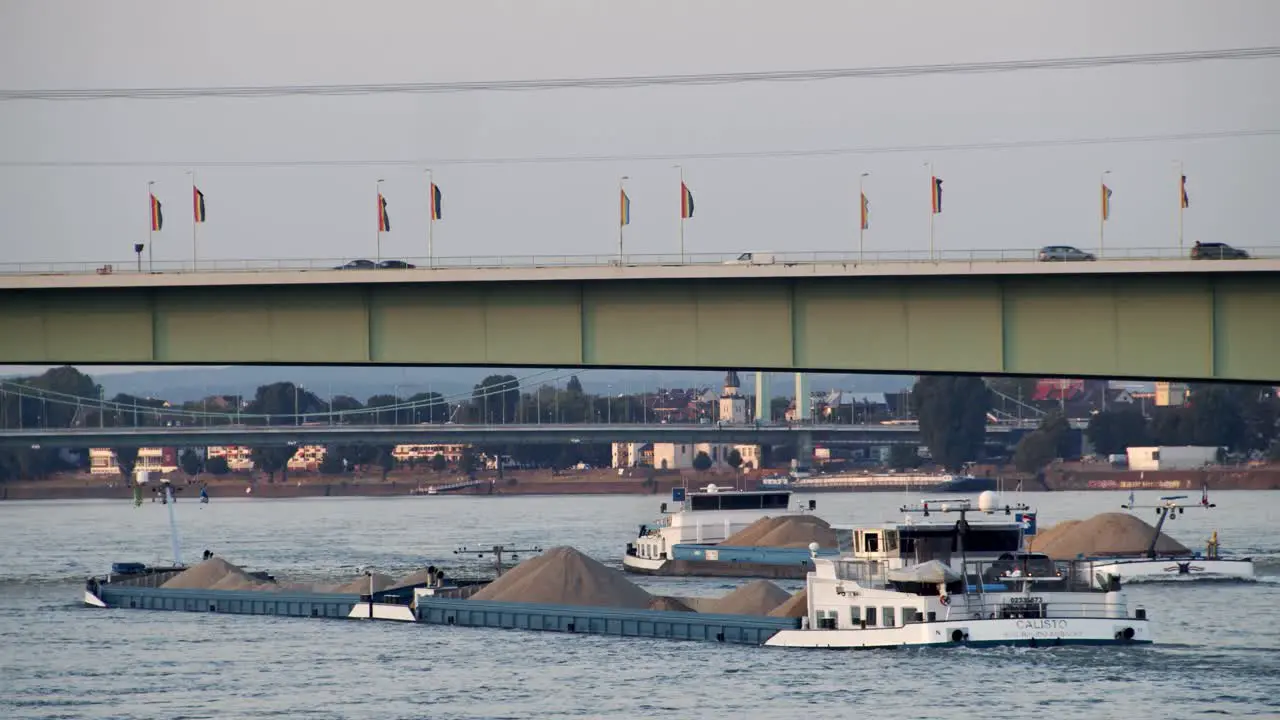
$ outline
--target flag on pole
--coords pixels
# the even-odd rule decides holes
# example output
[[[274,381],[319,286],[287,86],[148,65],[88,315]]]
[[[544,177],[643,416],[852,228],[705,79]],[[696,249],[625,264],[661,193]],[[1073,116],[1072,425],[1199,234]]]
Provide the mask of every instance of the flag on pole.
[[[150,194],[150,205],[151,227],[151,231],[161,231],[163,224],[162,204],[154,194]]]
[[[205,200],[202,192],[193,186],[193,214],[194,222],[199,223],[205,222],[206,216]]]
[[[1181,193],[1181,207],[1185,209],[1189,207],[1189,198],[1186,186],[1187,181],[1187,177],[1184,173],[1181,177],[1180,187]]]
[[[1101,187],[1101,201],[1102,219],[1105,221],[1109,219],[1110,211],[1110,200],[1112,195],[1112,191],[1104,182]]]
[[[869,229],[869,202],[865,193],[862,193],[860,202],[861,208],[861,229],[864,230]]]
[[[387,203],[383,195],[379,192],[378,197],[378,228],[379,232],[389,232],[391,228],[387,211]]]
[[[430,187],[430,206],[431,218],[435,220],[441,219],[441,211],[442,193],[438,186],[433,182]]]
[[[687,219],[693,217],[694,213],[694,199],[692,194],[687,185],[681,182],[681,215],[682,219]]]
[[[625,226],[630,224],[631,216],[631,212],[630,208],[631,202],[625,190],[620,190],[620,226]]]
[[[932,176],[931,191],[932,212],[939,215],[942,211],[942,192],[943,180],[936,176]]]

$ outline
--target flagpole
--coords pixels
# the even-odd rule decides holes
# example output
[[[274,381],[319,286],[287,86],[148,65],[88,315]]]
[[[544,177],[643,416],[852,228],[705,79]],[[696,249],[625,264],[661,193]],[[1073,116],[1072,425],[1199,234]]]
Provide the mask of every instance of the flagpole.
[[[620,213],[619,220],[618,254],[619,266],[623,264],[624,253],[623,236],[626,218],[624,215],[625,211],[625,201],[623,200],[624,186],[624,181],[629,179],[627,175],[619,178],[619,209]]]
[[[864,250],[864,235],[866,227],[866,203],[864,189],[864,179],[869,176],[870,172],[864,172],[860,174],[859,183],[859,263],[863,262]]]
[[[1185,173],[1183,161],[1177,160],[1178,172],[1178,194],[1179,222],[1178,229],[1179,251],[1181,255],[1184,247],[1184,223],[1185,205],[1183,201],[1185,190],[1185,184],[1184,179]]]
[[[931,195],[930,218],[929,249],[929,258],[931,262],[935,259],[935,217],[937,213],[935,208],[937,189],[932,161],[924,163],[929,168],[930,180],[930,191]]]
[[[1105,177],[1112,172],[1108,170],[1101,173],[1099,190],[1102,194],[1102,198],[1100,206],[1100,238],[1099,257],[1105,255],[1105,223],[1107,219],[1109,202],[1106,190]]]
[[[428,181],[429,207],[429,227],[428,248],[429,266],[434,267],[434,238],[435,206],[435,190],[433,180],[433,174],[431,169],[427,168],[425,171]]]
[[[376,251],[375,262],[381,262],[381,236],[385,213],[383,202],[380,190],[380,185],[385,181],[382,179],[377,179],[375,184],[377,200],[376,200],[378,216],[376,243]]]
[[[153,273],[153,239],[155,227],[155,213],[152,187],[157,181],[148,181],[147,186],[150,212],[148,241],[147,245],[148,255],[148,272]]]
[[[197,190],[196,172],[193,170],[187,172],[192,176],[192,202],[193,200],[192,227],[193,271],[198,269],[198,255],[197,232],[199,223],[196,214],[196,206],[197,198],[196,194]]]
[[[685,221],[684,214],[684,199],[685,187],[683,177],[683,169],[681,165],[674,166],[679,170],[680,180],[680,249],[681,265],[685,262],[684,225]]]

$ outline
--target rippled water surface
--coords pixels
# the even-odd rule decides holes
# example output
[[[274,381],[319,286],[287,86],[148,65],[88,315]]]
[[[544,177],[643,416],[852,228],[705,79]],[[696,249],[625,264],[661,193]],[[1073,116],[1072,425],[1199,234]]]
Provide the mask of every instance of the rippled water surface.
[[[562,634],[245,616],[89,609],[80,605],[84,576],[105,571],[112,561],[163,561],[170,547],[165,506],[104,501],[0,503],[0,718],[554,718],[568,717],[685,718],[904,718],[1280,716],[1280,493],[1220,492],[1215,511],[1189,511],[1166,529],[1187,546],[1200,547],[1214,528],[1229,551],[1255,555],[1262,581],[1255,584],[1185,582],[1130,584],[1131,599],[1148,607],[1158,644],[1141,648],[935,649],[848,652],[784,650]],[[457,567],[454,548],[494,544],[572,545],[614,566],[639,523],[651,521],[661,497],[433,497],[393,499],[216,500],[207,507],[185,502],[176,505],[187,559],[208,548],[238,564],[296,579],[348,579],[366,565],[394,575],[429,564]],[[820,515],[836,523],[895,519],[904,496],[893,494],[817,495]],[[1112,493],[1060,493],[1024,496],[1041,511],[1041,525],[1116,508],[1124,498]],[[642,583],[661,593],[720,594],[735,581],[653,578]]]

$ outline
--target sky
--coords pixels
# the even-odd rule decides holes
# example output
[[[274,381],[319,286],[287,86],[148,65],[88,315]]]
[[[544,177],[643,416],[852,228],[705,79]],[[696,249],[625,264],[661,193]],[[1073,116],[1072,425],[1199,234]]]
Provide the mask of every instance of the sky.
[[[679,173],[672,159],[587,162],[451,163],[446,160],[700,154],[852,148],[894,148],[1280,129],[1279,59],[1169,65],[686,87],[237,99],[0,101],[0,263],[129,263],[135,242],[152,242],[156,262],[192,260],[191,169],[208,206],[196,249],[202,261],[372,258],[376,248],[375,180],[382,178],[393,230],[382,237],[381,258],[427,255],[426,167],[445,196],[433,237],[437,257],[616,254],[619,176],[627,175],[633,220],[623,236],[627,253],[679,252]],[[0,90],[30,89],[420,82],[820,69],[1161,52],[1280,45],[1280,4],[1271,0],[1014,2],[663,0],[628,4],[581,0],[351,3],[326,0],[195,3],[0,0]],[[927,252],[930,237],[929,168],[944,179],[944,213],[933,218],[935,246],[946,253],[1066,244],[1098,249],[1100,175],[1109,169],[1113,213],[1104,230],[1107,252],[1178,247],[1177,161],[1186,169],[1191,205],[1181,217],[1184,241],[1224,241],[1259,252],[1280,252],[1271,212],[1280,178],[1280,135],[1203,140],[789,157],[679,160],[697,206],[683,230],[688,253],[856,251],[859,175],[872,206],[865,252]],[[148,238],[147,181],[165,205],[165,230]],[[349,165],[281,166],[296,161],[350,161]],[[375,160],[413,161],[403,166],[360,165]]]

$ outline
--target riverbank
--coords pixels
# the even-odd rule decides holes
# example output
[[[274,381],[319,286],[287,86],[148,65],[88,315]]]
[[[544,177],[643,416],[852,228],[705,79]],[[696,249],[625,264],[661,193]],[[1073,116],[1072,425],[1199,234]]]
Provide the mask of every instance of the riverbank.
[[[549,471],[513,471],[499,478],[495,472],[477,474],[477,485],[441,493],[452,495],[669,495],[672,487],[698,487],[711,483],[742,489],[760,489],[758,472],[740,475],[658,472],[652,479],[638,471],[620,476],[616,470],[600,469],[557,474]],[[1024,492],[1146,490],[1195,492],[1205,485],[1216,490],[1280,490],[1280,467],[1229,468],[1177,471],[1132,471],[1087,464],[1066,464],[1049,468],[1041,478],[1025,478],[1021,483]],[[173,478],[181,499],[195,499],[202,484],[213,499],[221,497],[286,498],[323,497],[411,497],[435,485],[443,486],[464,479],[460,476],[428,476],[392,473],[385,481],[378,475],[338,477],[298,473],[271,483],[262,475],[203,476],[189,484],[184,475]],[[0,500],[132,499],[132,490],[118,478],[105,479],[81,473],[57,476],[41,480],[14,481],[0,484]],[[902,487],[856,488],[803,488],[797,492],[904,492]],[[1017,486],[1018,478],[1005,475],[1003,485],[1007,490]],[[994,468],[980,474],[998,476]]]
[[[340,477],[295,474],[269,483],[264,476],[233,475],[220,477],[204,476],[191,483],[183,476],[172,478],[180,500],[194,500],[203,485],[211,498],[244,497],[272,499],[314,497],[418,497],[429,487],[456,483],[466,479],[461,477],[422,478],[393,474],[384,481],[380,476]],[[442,493],[450,495],[549,495],[670,494],[671,488],[683,485],[685,480],[677,473],[656,477],[651,481],[646,477],[619,477],[615,471],[583,471],[571,474],[554,474],[544,471],[506,473],[501,479],[494,473],[478,474],[475,485]],[[76,473],[40,480],[18,481],[0,484],[0,500],[133,499],[133,490],[118,478],[109,480]],[[698,482],[731,485],[734,478],[710,476],[689,482],[690,486]],[[153,494],[147,491],[143,500],[150,502]]]
[[[1203,487],[1227,490],[1280,490],[1280,467],[1270,466],[1248,468],[1230,467],[1212,467],[1196,470],[1141,471],[1115,469],[1084,464],[1072,464],[1051,468],[1044,473],[1043,482],[1048,491],[1103,490],[1131,490],[1198,491]]]

